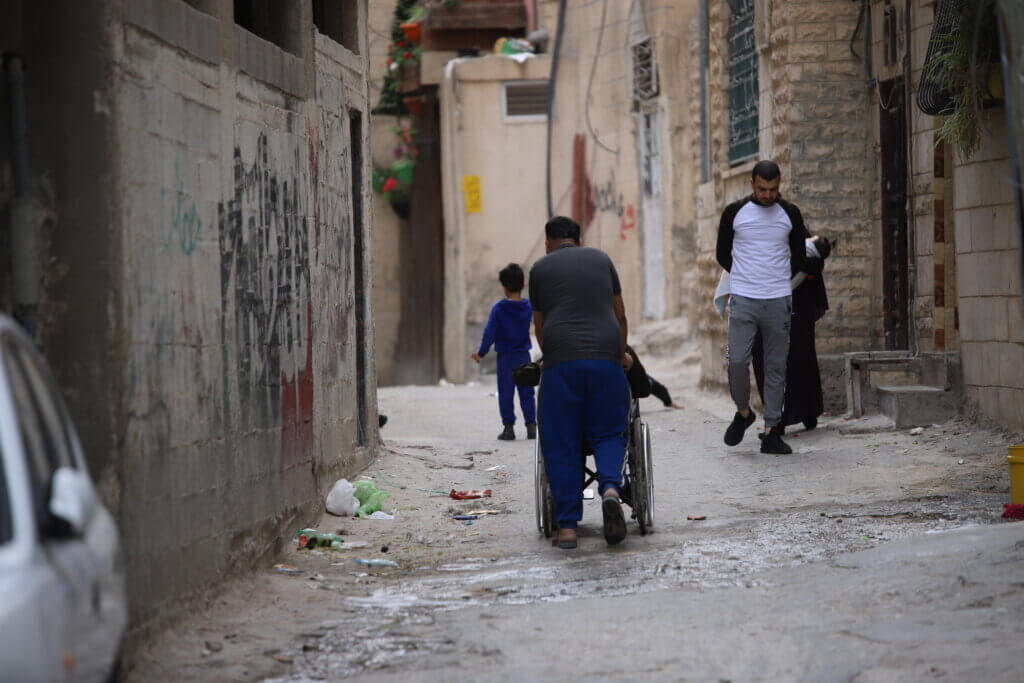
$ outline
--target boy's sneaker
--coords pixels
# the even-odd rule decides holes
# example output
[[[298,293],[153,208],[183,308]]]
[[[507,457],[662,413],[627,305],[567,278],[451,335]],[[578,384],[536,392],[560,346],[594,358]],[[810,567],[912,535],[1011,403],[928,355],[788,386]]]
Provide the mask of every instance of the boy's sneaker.
[[[745,430],[755,422],[756,418],[755,412],[751,409],[746,417],[742,416],[739,412],[736,413],[732,422],[725,433],[724,441],[727,446],[734,446],[738,444],[742,441]]]
[[[536,439],[537,433],[537,427],[536,423],[526,423],[527,435],[527,439]]]
[[[782,440],[782,432],[776,427],[771,428],[762,441],[760,449],[760,453],[779,454],[792,454],[792,448]]]
[[[512,424],[506,424],[502,433],[499,434],[497,438],[500,440],[514,440],[515,436]]]

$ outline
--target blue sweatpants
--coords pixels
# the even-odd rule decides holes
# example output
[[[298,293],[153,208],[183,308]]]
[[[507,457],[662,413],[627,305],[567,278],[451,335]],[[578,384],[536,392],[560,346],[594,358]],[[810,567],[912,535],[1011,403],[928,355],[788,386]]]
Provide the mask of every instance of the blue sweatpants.
[[[503,425],[515,424],[514,398],[516,389],[518,388],[521,409],[525,424],[536,423],[536,414],[534,388],[530,387],[516,386],[513,381],[512,374],[515,368],[530,362],[530,354],[529,351],[497,353],[497,375],[499,407]]]
[[[607,360],[576,360],[560,363],[543,371],[540,395],[540,436],[546,470],[554,502],[556,524],[561,528],[575,528],[582,517],[582,486],[584,474],[583,440],[593,449],[601,494],[609,487],[621,490],[626,444],[630,394],[625,374],[620,364]]]

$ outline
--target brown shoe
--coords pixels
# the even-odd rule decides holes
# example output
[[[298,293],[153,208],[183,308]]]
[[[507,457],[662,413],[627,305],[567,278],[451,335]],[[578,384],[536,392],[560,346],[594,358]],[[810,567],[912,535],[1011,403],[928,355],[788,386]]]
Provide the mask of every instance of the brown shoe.
[[[577,548],[578,542],[578,537],[575,529],[559,529],[556,533],[556,537],[552,541],[552,546],[562,549],[573,549]]]

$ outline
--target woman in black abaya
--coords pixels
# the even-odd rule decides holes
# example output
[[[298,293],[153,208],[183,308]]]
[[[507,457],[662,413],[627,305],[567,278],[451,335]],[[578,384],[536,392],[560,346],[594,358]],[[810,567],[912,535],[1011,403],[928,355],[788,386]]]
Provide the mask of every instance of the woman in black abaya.
[[[782,419],[779,424],[783,429],[787,426],[802,423],[807,430],[817,427],[817,419],[823,412],[823,397],[820,374],[816,355],[814,326],[829,307],[822,275],[824,261],[831,252],[831,244],[825,237],[816,236],[808,247],[805,263],[805,278],[794,288],[792,296],[793,306]],[[755,338],[753,352],[753,363],[758,390],[763,400],[764,372],[764,362],[762,341],[759,332]]]

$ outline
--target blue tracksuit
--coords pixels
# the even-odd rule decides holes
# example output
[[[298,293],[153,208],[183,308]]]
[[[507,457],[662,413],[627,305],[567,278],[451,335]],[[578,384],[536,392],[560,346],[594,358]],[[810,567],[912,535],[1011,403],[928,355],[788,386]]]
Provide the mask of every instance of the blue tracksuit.
[[[570,360],[544,369],[540,392],[540,435],[555,511],[556,523],[559,528],[576,528],[583,514],[581,486],[584,476],[584,440],[593,451],[600,492],[610,487],[621,491],[630,403],[630,390],[622,367],[618,362],[596,359]]]
[[[528,299],[513,300],[503,299],[493,305],[484,330],[482,340],[477,353],[481,357],[485,356],[493,344],[497,353],[497,374],[499,407],[503,424],[515,424],[514,395],[516,388],[512,379],[512,373],[515,368],[530,361],[530,325],[532,317],[532,309]],[[525,423],[532,424],[536,422],[534,391],[533,387],[518,387],[521,409]]]

